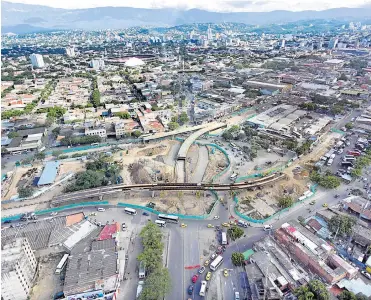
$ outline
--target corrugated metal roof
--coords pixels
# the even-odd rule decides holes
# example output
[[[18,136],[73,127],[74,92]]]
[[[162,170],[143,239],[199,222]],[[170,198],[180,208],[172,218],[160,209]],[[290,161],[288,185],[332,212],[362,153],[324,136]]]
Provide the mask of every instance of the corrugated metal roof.
[[[55,179],[56,178],[60,163],[57,161],[49,161],[51,162],[47,162],[41,175],[39,180],[38,185],[43,185],[50,184],[54,183]]]

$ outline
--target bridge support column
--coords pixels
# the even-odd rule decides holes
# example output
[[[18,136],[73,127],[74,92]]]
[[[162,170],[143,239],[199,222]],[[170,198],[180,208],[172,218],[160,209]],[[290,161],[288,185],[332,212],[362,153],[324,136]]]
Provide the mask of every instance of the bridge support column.
[[[102,201],[103,199],[103,195],[99,195],[99,200]]]
[[[155,191],[153,189],[151,197],[154,198],[155,196]]]

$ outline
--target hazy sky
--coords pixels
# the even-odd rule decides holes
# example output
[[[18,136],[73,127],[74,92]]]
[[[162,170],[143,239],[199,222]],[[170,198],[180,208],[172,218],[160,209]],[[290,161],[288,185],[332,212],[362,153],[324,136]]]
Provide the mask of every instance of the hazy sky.
[[[321,10],[340,7],[358,7],[371,4],[371,0],[17,0],[10,2],[15,2],[29,4],[38,4],[61,8],[86,8],[104,6],[122,6],[144,8],[176,8],[189,9],[196,8],[214,11],[226,12],[235,11],[261,11],[284,10],[300,11],[301,10]]]

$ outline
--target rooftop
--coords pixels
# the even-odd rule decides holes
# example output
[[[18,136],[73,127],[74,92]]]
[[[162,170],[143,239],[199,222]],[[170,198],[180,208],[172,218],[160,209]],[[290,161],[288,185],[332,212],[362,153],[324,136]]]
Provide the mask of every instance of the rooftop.
[[[42,173],[38,182],[38,185],[45,185],[54,183],[55,180],[58,173],[60,163],[58,162],[60,161],[51,161],[47,162]]]

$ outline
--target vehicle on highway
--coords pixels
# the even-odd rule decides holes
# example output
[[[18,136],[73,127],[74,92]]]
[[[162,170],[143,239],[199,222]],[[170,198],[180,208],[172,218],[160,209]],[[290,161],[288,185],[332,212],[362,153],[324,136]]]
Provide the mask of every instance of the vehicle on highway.
[[[183,223],[181,223],[180,226],[182,228],[186,228],[187,226],[187,224]]]
[[[333,164],[333,160],[331,157],[327,162],[328,163],[325,165],[330,166]]]
[[[217,253],[213,253],[210,257],[211,260],[213,260],[218,256]]]
[[[55,216],[59,213],[56,212],[53,212],[49,215],[54,216]]]
[[[122,223],[122,229],[124,232],[126,228],[126,224],[124,223]]]
[[[201,266],[198,271],[199,274],[201,274],[207,269],[203,266]]]
[[[371,280],[371,274],[366,271],[361,271],[361,274],[367,278],[367,279]]]
[[[339,198],[340,196],[341,195],[337,194],[333,197],[335,198]]]
[[[103,208],[100,207],[96,209],[98,210],[96,211],[103,212],[105,211],[105,208]]]
[[[222,256],[219,255],[210,265],[210,269],[213,271],[214,271],[222,264],[224,260]]]
[[[321,206],[326,207],[328,207],[328,205],[329,204],[325,203]]]
[[[210,264],[210,260],[206,260],[204,263],[205,268],[206,267]]]
[[[208,223],[207,228],[214,228],[214,225],[210,224],[209,225]]]
[[[147,216],[149,216],[149,213],[145,211],[142,213],[142,215]]]
[[[247,222],[242,220],[238,220],[237,225],[242,227],[247,228],[248,227],[248,223]]]
[[[219,216],[214,216],[214,218],[212,219],[216,220],[220,218]]]
[[[317,202],[313,200],[314,201],[312,201],[308,204],[313,205]]]
[[[201,286],[199,294],[200,296],[204,297],[206,293],[206,289],[207,283],[206,281],[202,281],[201,284]]]
[[[194,286],[192,285],[190,285],[187,290],[189,295],[192,295],[193,294]]]
[[[166,222],[164,221],[159,220],[155,220],[155,224],[156,224],[160,227],[166,227]]]
[[[234,300],[240,300],[240,297],[239,292],[235,292],[235,295]]]
[[[159,214],[158,217],[159,220],[161,220],[172,223],[176,223],[176,225],[179,221],[179,217],[177,216],[163,214]]]
[[[223,245],[227,245],[228,243],[226,232],[222,232],[221,235],[221,244]]]
[[[205,275],[205,280],[208,281],[211,279],[212,273],[211,272],[207,272],[206,277]]]
[[[88,215],[90,216],[96,216],[98,214],[95,212],[93,212]]]
[[[198,279],[199,275],[195,274],[196,275],[193,275],[191,280],[192,280],[193,283],[196,283]]]
[[[146,269],[145,265],[143,261],[141,261],[139,265],[139,271],[138,275],[139,279],[144,279],[146,276]]]
[[[235,180],[237,179],[238,175],[239,174],[234,173],[230,176],[230,180],[234,181]]]
[[[137,211],[134,209],[130,208],[126,208],[125,207],[124,212],[130,215],[137,215]]]
[[[226,277],[230,276],[229,275],[228,270],[226,269],[223,270],[223,275]]]
[[[221,224],[223,227],[230,227],[230,224],[225,222]]]
[[[264,225],[264,229],[263,227],[264,231],[272,230],[272,225]]]

